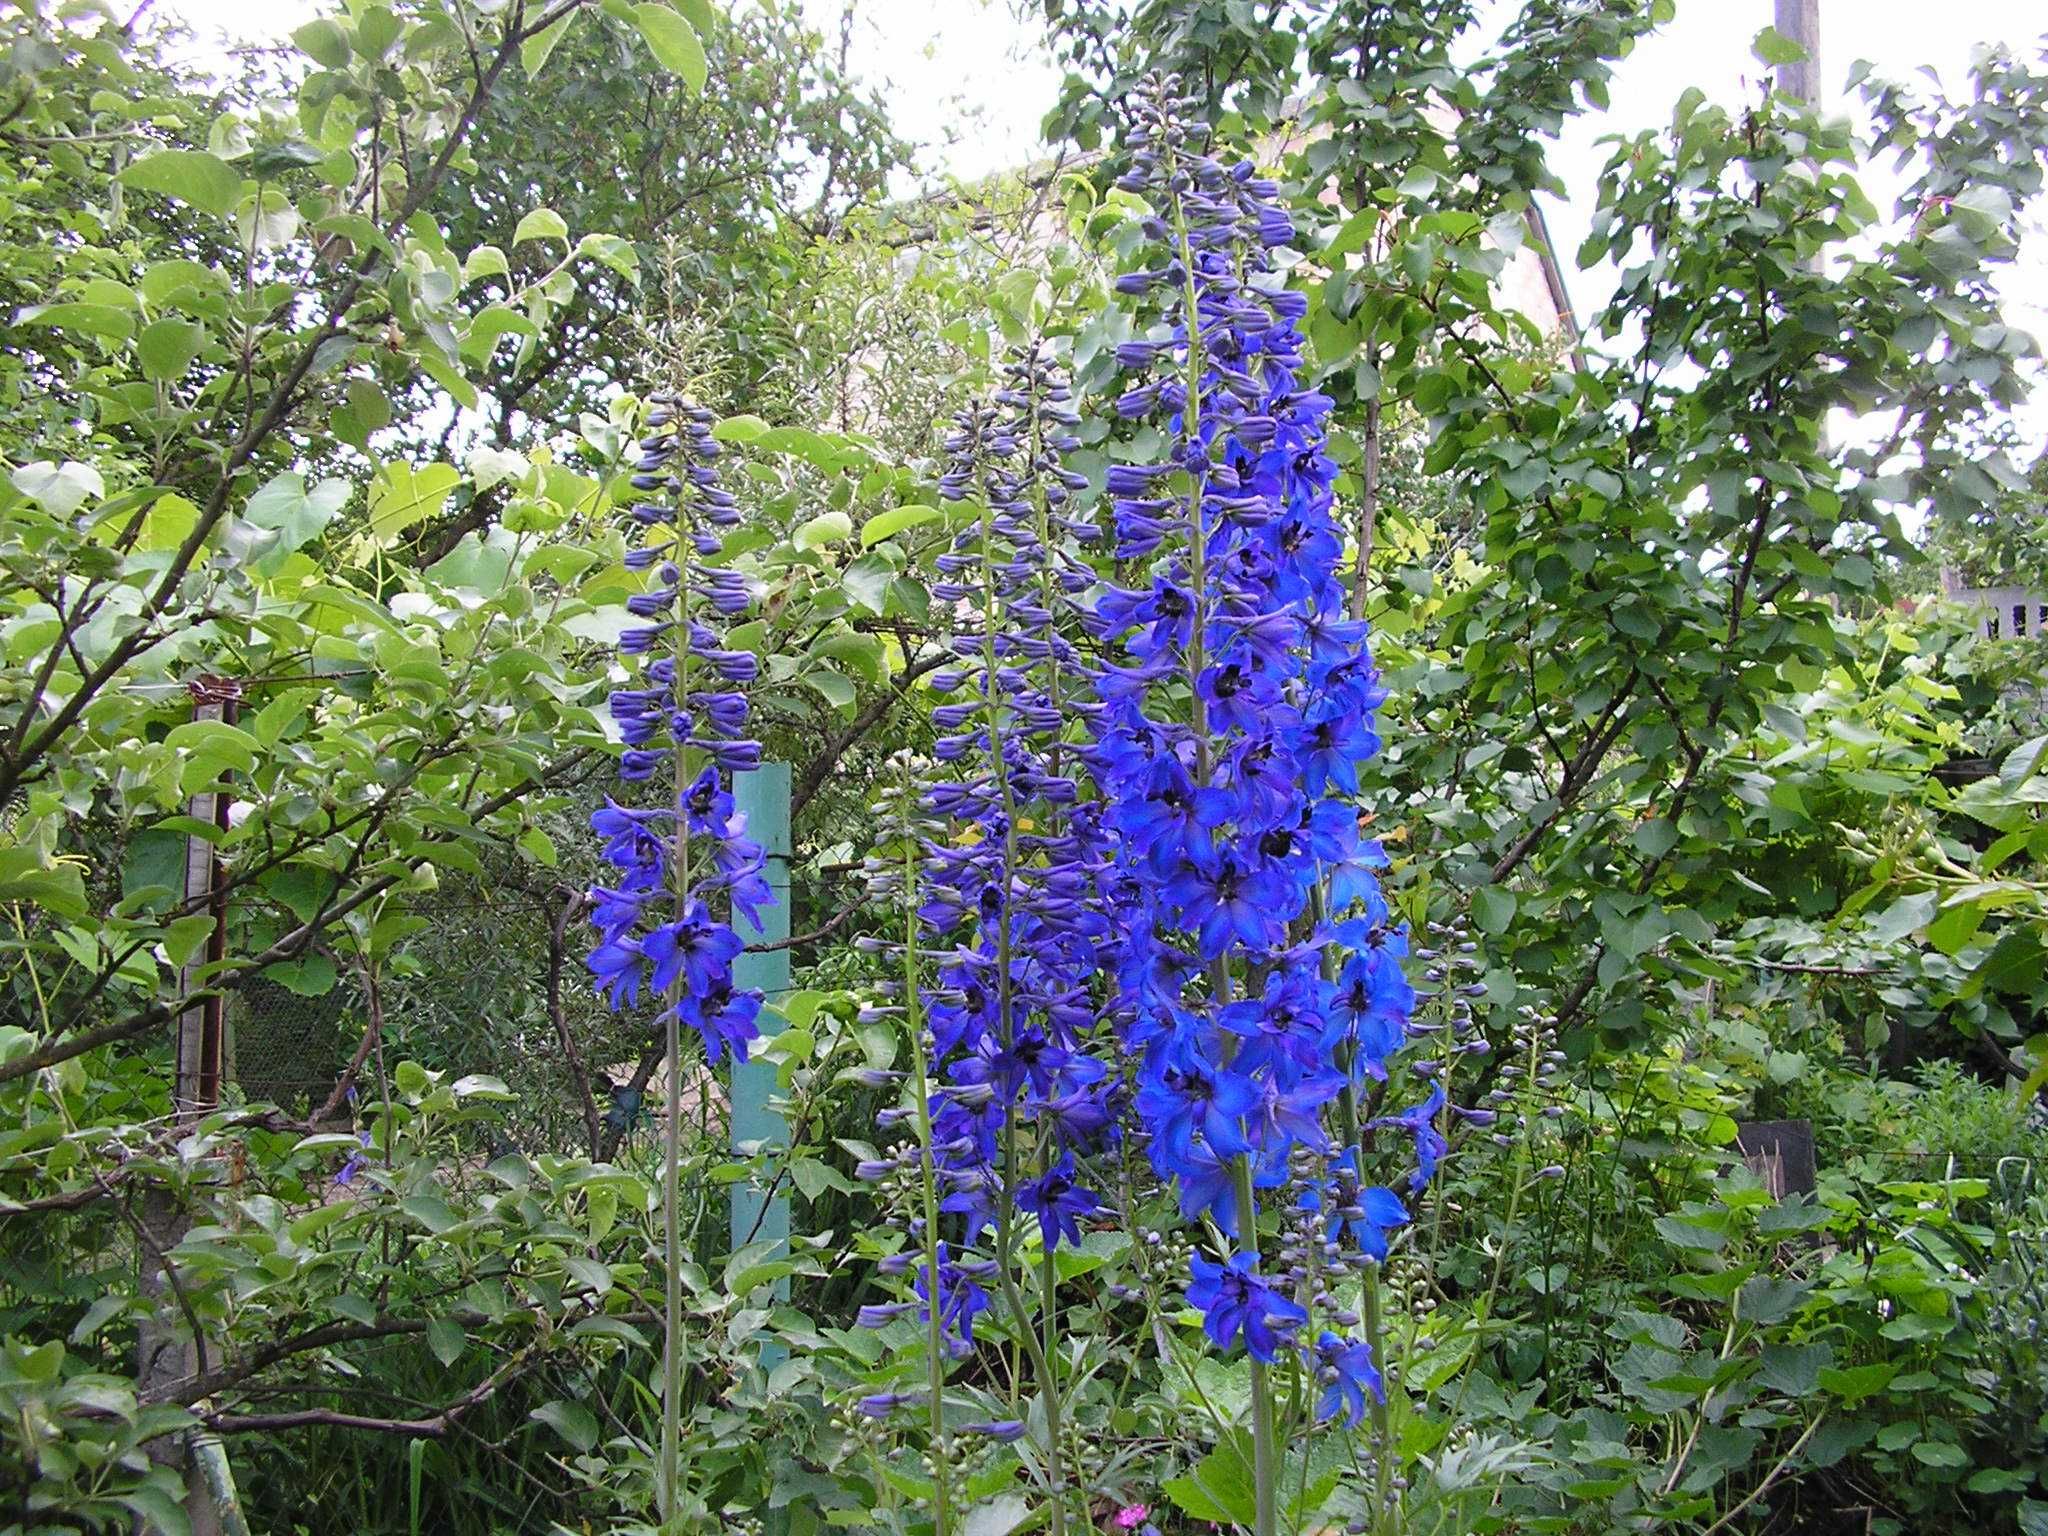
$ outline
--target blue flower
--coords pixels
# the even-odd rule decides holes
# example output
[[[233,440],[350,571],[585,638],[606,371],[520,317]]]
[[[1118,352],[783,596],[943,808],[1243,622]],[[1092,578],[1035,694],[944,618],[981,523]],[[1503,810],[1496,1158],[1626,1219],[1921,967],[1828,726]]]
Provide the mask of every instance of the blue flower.
[[[729,976],[731,962],[744,946],[730,927],[713,922],[701,901],[690,900],[677,920],[656,926],[640,940],[640,953],[652,963],[651,988],[663,995],[680,980],[688,997],[708,997],[715,985]]]
[[[1447,1148],[1446,1138],[1434,1122],[1448,1100],[1442,1082],[1435,1082],[1425,1100],[1405,1111],[1368,1122],[1371,1129],[1397,1129],[1411,1135],[1417,1165],[1410,1178],[1410,1187],[1418,1192],[1430,1182]]]
[[[673,813],[665,810],[634,811],[620,806],[607,796],[605,808],[591,815],[591,828],[607,840],[601,852],[606,860],[632,876],[642,878],[650,875],[658,881],[664,869]]]
[[[986,1438],[1001,1443],[1009,1443],[1021,1439],[1026,1432],[1026,1425],[1020,1420],[992,1420],[965,1423],[958,1426],[958,1433]]]
[[[704,993],[687,995],[678,1005],[678,1017],[701,1035],[709,1064],[716,1066],[728,1051],[741,1062],[748,1059],[752,1042],[758,1038],[758,1018],[765,996],[757,989],[734,990],[728,972],[716,979]]]
[[[990,1305],[987,1291],[969,1276],[966,1266],[948,1260],[946,1247],[942,1242],[939,1246],[939,1322],[950,1351],[963,1354],[972,1348],[974,1319]],[[930,1267],[928,1263],[918,1268],[914,1291],[920,1302],[919,1317],[929,1323],[931,1316]]]
[[[1317,1411],[1318,1422],[1341,1416],[1347,1427],[1356,1427],[1365,1416],[1367,1395],[1384,1402],[1383,1384],[1369,1343],[1365,1341],[1347,1341],[1325,1330],[1317,1341],[1316,1355],[1325,1384]]]
[[[1388,1231],[1409,1221],[1409,1215],[1398,1195],[1384,1186],[1371,1186],[1360,1191],[1358,1202],[1364,1214],[1351,1222],[1349,1228],[1362,1253],[1378,1261],[1384,1261],[1388,1251]]]
[[[1093,1193],[1076,1186],[1073,1157],[1065,1154],[1037,1180],[1027,1182],[1018,1189],[1015,1199],[1020,1208],[1037,1216],[1044,1245],[1050,1251],[1063,1239],[1070,1245],[1077,1246],[1081,1243],[1080,1219],[1093,1214],[1099,1205]]]
[[[368,1165],[367,1153],[371,1145],[371,1138],[368,1131],[357,1132],[358,1148],[352,1150],[349,1156],[333,1176],[333,1183],[340,1185],[350,1185]]]
[[[917,1404],[923,1400],[922,1394],[903,1392],[879,1392],[862,1396],[856,1403],[856,1409],[862,1416],[878,1419],[887,1418],[899,1408]]]
[[[1283,1296],[1257,1273],[1255,1256],[1240,1251],[1220,1266],[1194,1255],[1190,1262],[1194,1280],[1187,1289],[1188,1303],[1204,1312],[1204,1331],[1219,1348],[1230,1349],[1241,1335],[1252,1358],[1268,1365],[1276,1361],[1285,1343],[1285,1336],[1307,1320],[1303,1307]]]
[[[1250,1145],[1242,1124],[1259,1102],[1258,1090],[1248,1078],[1228,1068],[1207,1061],[1192,1051],[1182,1054],[1180,1061],[1142,1079],[1137,1096],[1137,1110],[1154,1137],[1155,1155],[1163,1154],[1169,1167],[1176,1167],[1191,1156],[1197,1134],[1210,1151],[1225,1158],[1247,1151]]]
[[[645,965],[636,939],[610,939],[591,950],[585,964],[607,995],[609,1006],[616,1012],[637,1002],[645,971]]]
[[[1285,919],[1299,906],[1285,877],[1268,863],[1226,852],[1205,863],[1184,863],[1164,885],[1162,896],[1180,908],[1184,921],[1198,928],[1200,952],[1206,960],[1220,958],[1233,943],[1255,951],[1270,947],[1283,937]]]

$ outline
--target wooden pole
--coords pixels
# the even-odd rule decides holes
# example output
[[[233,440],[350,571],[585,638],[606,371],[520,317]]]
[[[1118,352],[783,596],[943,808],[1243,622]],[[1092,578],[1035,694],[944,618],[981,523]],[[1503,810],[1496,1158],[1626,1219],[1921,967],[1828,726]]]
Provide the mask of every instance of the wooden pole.
[[[145,1239],[139,1258],[139,1291],[154,1307],[138,1328],[139,1378],[145,1388],[163,1388],[192,1376],[198,1369],[198,1341],[181,1335],[184,1320],[172,1290],[167,1255],[183,1239],[189,1214],[174,1195],[153,1189],[143,1198],[139,1228]],[[218,1106],[225,1072],[225,999],[216,994],[183,1009],[175,1024],[173,1100],[181,1124],[196,1121]],[[188,903],[202,903],[214,922],[208,941],[181,973],[180,991],[187,994],[203,985],[203,972],[226,957],[227,888],[212,839],[197,835],[188,838],[183,893]],[[217,1502],[203,1458],[194,1454],[189,1435],[150,1442],[150,1459],[182,1470],[187,1485],[186,1510],[193,1536],[217,1536],[221,1529]],[[234,680],[204,676],[190,685],[193,721],[234,724],[241,692]],[[225,831],[232,797],[223,782],[190,798],[188,813],[193,819]],[[216,1448],[219,1476],[226,1476],[224,1454]],[[139,1520],[139,1529],[154,1532],[153,1524]]]
[[[198,1118],[219,1105],[226,1056],[225,999],[215,994],[184,1010],[179,1016],[175,1046],[175,1106],[182,1117]],[[212,839],[196,835],[188,838],[185,866],[185,895],[188,902],[204,901],[214,925],[205,946],[181,974],[181,991],[198,990],[200,971],[226,958],[226,915],[225,882]],[[204,678],[193,684],[193,721],[215,721],[231,725],[237,720],[240,688],[228,679]],[[232,798],[224,783],[190,798],[188,814],[225,832]]]
[[[1800,45],[1806,55],[1804,59],[1777,66],[1777,88],[1785,95],[1818,108],[1823,105],[1820,78],[1820,41],[1819,0],[1775,0],[1775,29],[1786,38]]]

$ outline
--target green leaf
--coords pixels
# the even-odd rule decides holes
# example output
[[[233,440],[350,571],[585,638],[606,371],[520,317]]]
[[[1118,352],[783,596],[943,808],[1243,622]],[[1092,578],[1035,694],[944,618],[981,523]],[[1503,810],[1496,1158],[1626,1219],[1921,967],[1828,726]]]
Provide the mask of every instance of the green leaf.
[[[573,10],[554,23],[528,39],[522,44],[520,53],[522,68],[529,78],[537,76],[558,44],[563,39],[577,12]]]
[[[1960,1446],[1946,1441],[1923,1439],[1913,1445],[1911,1453],[1915,1459],[1928,1466],[1947,1468],[1957,1468],[1970,1466],[1970,1457]]]
[[[836,708],[844,710],[853,708],[857,695],[855,687],[844,675],[831,668],[817,667],[805,673],[802,680]]]
[[[143,300],[153,308],[160,308],[173,300],[197,295],[203,297],[225,292],[225,282],[218,270],[190,260],[175,259],[153,263],[144,273],[137,285]]]
[[[2040,1034],[2031,1038],[2021,1049],[2020,1058],[2023,1062],[2031,1055],[2033,1066],[2017,1090],[2017,1100],[2023,1106],[2031,1106],[2036,1095],[2044,1085],[2048,1085],[2048,1034]]]
[[[241,198],[242,178],[231,166],[212,154],[197,150],[163,150],[131,163],[116,178],[126,186],[176,198],[217,216],[227,217]]]
[[[1756,1220],[1759,1235],[1778,1235],[1783,1233],[1813,1230],[1827,1226],[1832,1216],[1831,1211],[1805,1196],[1796,1194],[1758,1212]]]
[[[833,510],[818,515],[801,524],[792,535],[792,541],[799,550],[814,551],[852,536],[853,525],[849,515],[842,511]]]
[[[509,263],[503,251],[495,245],[483,244],[472,249],[464,261],[462,269],[462,282],[465,287],[478,280],[494,276],[508,276],[510,271]]]
[[[864,548],[870,548],[899,532],[942,519],[943,515],[937,508],[925,505],[910,504],[880,513],[868,519],[861,527],[861,541]]]
[[[1250,1471],[1245,1455],[1234,1440],[1227,1440],[1194,1466],[1186,1476],[1169,1480],[1161,1486],[1177,1507],[1193,1518],[1218,1524],[1236,1524],[1249,1528],[1254,1525],[1256,1513]]]
[[[248,155],[246,164],[251,175],[262,180],[275,179],[290,171],[320,165],[328,158],[328,153],[317,146],[300,139],[289,139],[280,142],[259,145]]]
[[[1823,1368],[1818,1375],[1818,1383],[1821,1388],[1842,1398],[1850,1405],[1883,1390],[1890,1382],[1899,1368],[1895,1363],[1880,1363],[1841,1369]]]
[[[460,1325],[447,1318],[434,1318],[427,1323],[426,1334],[429,1349],[444,1368],[453,1366],[466,1346],[466,1334]]]
[[[1650,857],[1656,858],[1668,853],[1678,840],[1678,829],[1668,818],[1654,817],[1641,822],[1632,833],[1632,841],[1641,852]]]
[[[755,441],[770,430],[769,424],[757,416],[745,414],[738,414],[721,419],[712,427],[711,436],[721,443],[745,444]]]
[[[69,516],[89,499],[98,500],[105,496],[104,480],[97,469],[87,464],[69,461],[61,464],[41,459],[15,469],[9,479],[16,490],[58,516]]]
[[[1942,911],[1927,927],[1927,938],[1943,955],[1954,956],[1975,936],[1982,924],[1985,914],[1983,908],[1974,902],[1964,902]]]
[[[1823,1342],[1803,1345],[1771,1344],[1764,1346],[1755,1379],[1767,1388],[1793,1398],[1804,1398],[1817,1388],[1821,1371],[1829,1366],[1833,1357],[1831,1348]]]
[[[1929,923],[1934,917],[1937,898],[1933,891],[1910,893],[1900,898],[1871,923],[1869,931],[1872,939],[1881,943],[1895,943]]]
[[[1975,969],[1961,994],[1966,999],[1987,990],[1996,994],[2028,995],[2041,985],[2048,958],[2038,937],[2028,928],[2016,925],[2005,930],[1992,950]]]
[[[1022,1526],[1033,1514],[1032,1504],[1020,1494],[1001,1494],[986,1502],[978,1504],[967,1510],[958,1527],[960,1536],[1008,1536]]]
[[[633,18],[651,53],[662,66],[679,77],[694,94],[703,91],[708,75],[708,64],[701,42],[687,21],[666,4],[644,3],[634,6]]]
[[[1657,1217],[1654,1223],[1656,1230],[1675,1246],[1692,1251],[1706,1253],[1718,1252],[1726,1244],[1727,1234],[1723,1231],[1672,1215]]]
[[[1780,1279],[1773,1276],[1757,1275],[1745,1282],[1738,1293],[1738,1317],[1752,1323],[1770,1324],[1782,1321],[1800,1308],[1811,1289],[1810,1282]]]
[[[135,523],[135,508],[141,508],[141,524],[135,526],[134,549],[176,549],[199,524],[199,508],[153,485],[143,485],[102,503],[91,524],[94,537],[110,542]]]
[[[1752,49],[1753,56],[1766,65],[1780,66],[1805,60],[1809,55],[1800,44],[1781,33],[1773,26],[1766,26],[1756,36]]]
[[[174,967],[182,969],[193,961],[205,941],[210,937],[214,927],[214,918],[206,915],[194,915],[175,920],[166,927],[162,944],[166,957]]]
[[[558,1400],[547,1403],[532,1411],[531,1418],[552,1427],[576,1452],[588,1452],[596,1445],[599,1429],[598,1422],[591,1412],[578,1403]]]
[[[354,50],[366,59],[382,60],[399,41],[405,30],[391,6],[372,4],[361,9],[353,42]]]
[[[493,529],[487,539],[475,532],[466,533],[450,553],[427,568],[424,575],[444,587],[465,589],[487,596],[494,596],[504,591],[511,577],[514,551],[510,537],[501,530]]]
[[[69,1341],[73,1344],[82,1344],[94,1337],[106,1324],[128,1307],[128,1298],[119,1292],[102,1296],[96,1300],[70,1332]]]
[[[183,892],[190,838],[173,828],[152,827],[137,831],[130,837],[120,863],[120,893],[125,907],[147,911],[160,911]],[[145,895],[154,892],[165,893],[160,900],[146,900]]]
[[[207,342],[207,333],[204,326],[196,322],[167,318],[156,321],[144,329],[138,340],[138,355],[145,378],[155,381],[168,382],[182,377]]]
[[[849,564],[842,576],[842,585],[850,600],[858,606],[878,615],[884,613],[890,584],[895,578],[894,569],[887,560],[877,554],[863,554]]]
[[[331,991],[338,980],[338,973],[334,962],[325,955],[305,955],[296,960],[274,964],[264,969],[263,976],[299,996],[306,997],[321,997]]]
[[[351,52],[348,34],[338,20],[322,17],[306,24],[290,34],[300,50],[325,69],[334,70],[345,69],[350,61]]]
[[[889,604],[892,612],[901,614],[921,623],[929,617],[931,602],[930,592],[921,581],[909,576],[899,576],[889,584]]]
[[[229,771],[244,773],[252,771],[258,758],[259,746],[254,737],[238,726],[217,720],[194,720],[175,726],[165,736],[165,745],[187,753],[201,762],[218,765]]]
[[[325,480],[309,490],[303,476],[295,471],[276,475],[252,496],[244,514],[256,526],[276,531],[280,537],[264,563],[273,564],[274,558],[295,550],[321,534],[354,493],[350,482],[336,478]]]
[[[1496,935],[1506,932],[1515,917],[1518,903],[1514,893],[1500,886],[1488,885],[1475,889],[1472,899],[1472,912],[1474,920],[1483,932]]]
[[[531,211],[522,217],[515,230],[513,242],[515,246],[530,240],[557,239],[568,242],[568,227],[565,220],[551,209],[542,206]]]
[[[43,325],[59,330],[94,336],[113,342],[125,341],[133,333],[134,317],[131,309],[125,306],[95,302],[71,301],[24,308],[17,313],[17,323]]]
[[[476,409],[480,397],[474,384],[436,353],[420,354],[417,360],[420,368],[460,404],[467,409]]]
[[[438,514],[462,477],[456,469],[444,463],[432,463],[417,471],[403,462],[382,465],[372,482],[370,493],[371,528],[378,541],[389,542],[408,527]]]
[[[0,903],[29,902],[63,917],[82,918],[87,912],[82,869],[71,861],[45,863],[41,854],[32,847],[0,847]]]
[[[163,1483],[148,1483],[138,1485],[118,1495],[118,1502],[142,1518],[141,1525],[165,1536],[191,1536],[191,1523],[183,1504]]]

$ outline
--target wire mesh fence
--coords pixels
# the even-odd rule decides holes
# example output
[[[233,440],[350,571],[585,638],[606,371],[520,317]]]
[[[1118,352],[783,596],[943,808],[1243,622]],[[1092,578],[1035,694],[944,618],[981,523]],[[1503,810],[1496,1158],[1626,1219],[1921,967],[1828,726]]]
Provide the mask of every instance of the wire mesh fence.
[[[404,1059],[432,1070],[497,1077],[518,1097],[506,1114],[507,1151],[588,1150],[587,1118],[562,1035],[571,1034],[600,1112],[610,1107],[606,1064],[635,1061],[645,1041],[647,1020],[621,1020],[608,1013],[589,985],[571,930],[558,947],[556,933],[568,890],[477,886],[413,908],[420,925],[378,974],[382,1035],[373,1040],[368,988],[361,967],[337,950],[334,980],[322,990],[261,976],[238,989],[227,1010],[227,1065],[235,1096],[306,1115],[327,1102],[358,1051],[366,1053],[354,1083],[358,1100],[380,1094],[380,1076]],[[353,1112],[346,1099],[336,1111],[344,1119]]]

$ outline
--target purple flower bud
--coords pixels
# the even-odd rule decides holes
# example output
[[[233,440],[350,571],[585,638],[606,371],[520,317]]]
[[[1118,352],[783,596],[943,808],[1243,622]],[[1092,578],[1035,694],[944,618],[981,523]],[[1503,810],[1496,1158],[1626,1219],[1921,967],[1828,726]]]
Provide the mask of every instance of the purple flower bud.
[[[959,1427],[962,1434],[984,1437],[1005,1443],[1017,1441],[1026,1433],[1026,1427],[1021,1420],[992,1420],[963,1423]]]
[[[856,1404],[857,1411],[866,1417],[878,1419],[887,1418],[899,1408],[914,1404],[921,1400],[921,1394],[893,1392],[881,1392],[863,1396]]]

